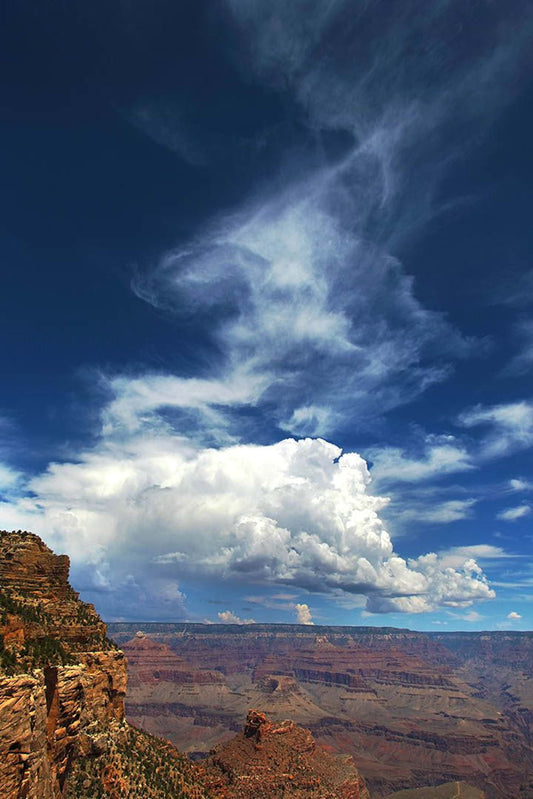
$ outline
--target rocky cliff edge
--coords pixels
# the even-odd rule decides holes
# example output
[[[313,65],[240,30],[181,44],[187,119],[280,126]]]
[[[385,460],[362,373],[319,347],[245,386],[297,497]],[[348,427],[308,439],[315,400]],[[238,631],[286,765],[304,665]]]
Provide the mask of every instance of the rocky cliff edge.
[[[101,728],[124,722],[124,701],[127,679],[124,655],[107,638],[106,627],[92,606],[81,601],[68,582],[69,558],[56,555],[37,536],[30,533],[1,531],[0,536],[0,786],[6,799],[25,797],[52,799],[63,795],[69,766],[80,751],[91,751]]]

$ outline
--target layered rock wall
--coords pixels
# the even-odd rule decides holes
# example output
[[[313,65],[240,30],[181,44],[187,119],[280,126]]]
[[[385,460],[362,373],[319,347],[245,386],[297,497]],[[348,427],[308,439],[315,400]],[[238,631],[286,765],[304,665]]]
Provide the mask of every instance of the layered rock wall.
[[[0,532],[0,721],[0,786],[2,799],[56,799],[64,794],[68,773],[74,758],[93,749],[102,729],[124,721],[124,702],[127,678],[125,658],[107,639],[105,626],[91,605],[83,604],[68,583],[69,559],[65,556],[57,556],[36,536],[30,533]]]
[[[463,779],[484,789],[490,799],[528,795],[533,754],[530,715],[532,691],[530,635],[508,636],[481,634],[470,644],[467,634],[452,635],[453,651],[445,648],[448,639],[403,630],[279,625],[246,625],[151,624],[143,628],[145,636],[197,669],[198,674],[208,667],[224,675],[225,684],[205,686],[199,692],[166,683],[155,690],[150,671],[154,664],[139,649],[132,672],[137,679],[126,709],[133,722],[157,734],[163,734],[183,750],[202,753],[229,739],[247,707],[264,709],[276,723],[287,717],[311,730],[318,742],[333,751],[352,754],[376,799],[398,789]],[[125,623],[109,626],[118,643],[131,638],[135,628]],[[508,659],[497,647],[509,643]]]
[[[58,641],[65,649],[73,652],[106,649],[112,647],[106,636],[106,626],[97,614],[93,605],[81,601],[68,582],[69,558],[52,552],[37,535],[26,532],[14,532],[0,531],[0,640],[3,648],[14,651],[20,664],[23,648],[40,650],[37,644],[46,638]]]
[[[40,678],[27,675],[0,679],[0,783],[5,796],[9,799],[21,797],[33,797],[41,799],[53,799],[54,795],[50,761],[48,757],[46,696],[43,674]]]

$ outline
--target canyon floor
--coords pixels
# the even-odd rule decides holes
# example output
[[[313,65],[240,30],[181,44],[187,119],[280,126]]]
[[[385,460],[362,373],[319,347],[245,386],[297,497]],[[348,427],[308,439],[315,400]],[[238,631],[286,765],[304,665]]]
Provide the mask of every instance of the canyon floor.
[[[463,796],[486,794],[487,798],[533,797],[533,634],[509,632],[426,634],[392,628],[325,627],[292,625],[268,625],[134,624],[109,624],[109,634],[124,651],[130,668],[126,710],[129,721],[153,734],[165,737],[193,757],[201,757],[242,730],[242,720],[250,706],[266,712],[275,723],[289,718],[309,729],[326,750],[353,756],[375,799],[403,790],[402,796],[425,796],[411,791],[425,786],[464,783]]]

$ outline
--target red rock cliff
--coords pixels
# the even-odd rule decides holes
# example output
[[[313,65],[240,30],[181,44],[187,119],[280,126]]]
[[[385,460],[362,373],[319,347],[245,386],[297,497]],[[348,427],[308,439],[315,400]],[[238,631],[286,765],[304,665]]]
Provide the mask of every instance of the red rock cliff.
[[[126,684],[126,668],[124,656],[106,638],[106,628],[92,606],[82,602],[68,583],[69,561],[67,557],[55,555],[36,534],[2,531],[0,535],[0,783],[3,799],[54,799],[63,795],[70,765],[78,753],[91,751],[102,726],[123,721]]]

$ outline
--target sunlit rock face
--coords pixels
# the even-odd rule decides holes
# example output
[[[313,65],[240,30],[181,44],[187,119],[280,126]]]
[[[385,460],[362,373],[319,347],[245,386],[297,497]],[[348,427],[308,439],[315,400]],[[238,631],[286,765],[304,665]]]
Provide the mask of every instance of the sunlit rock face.
[[[96,612],[93,605],[82,602],[68,582],[70,559],[65,555],[57,555],[34,533],[0,531],[0,634],[4,643],[4,649],[16,653],[19,666],[29,666],[40,661],[49,663],[51,658],[60,658],[59,645],[65,648],[63,659],[68,658],[68,653],[96,650],[105,650],[114,648],[106,636],[106,626]],[[29,651],[23,654],[24,644],[29,644]]]
[[[81,751],[90,749],[96,729],[124,722],[124,701],[127,677],[124,655],[106,638],[106,627],[92,607],[80,601],[68,582],[69,561],[67,557],[55,555],[37,536],[29,533],[1,532],[0,540],[0,785],[6,798],[30,797],[36,799],[52,799],[63,795],[71,761]]]

